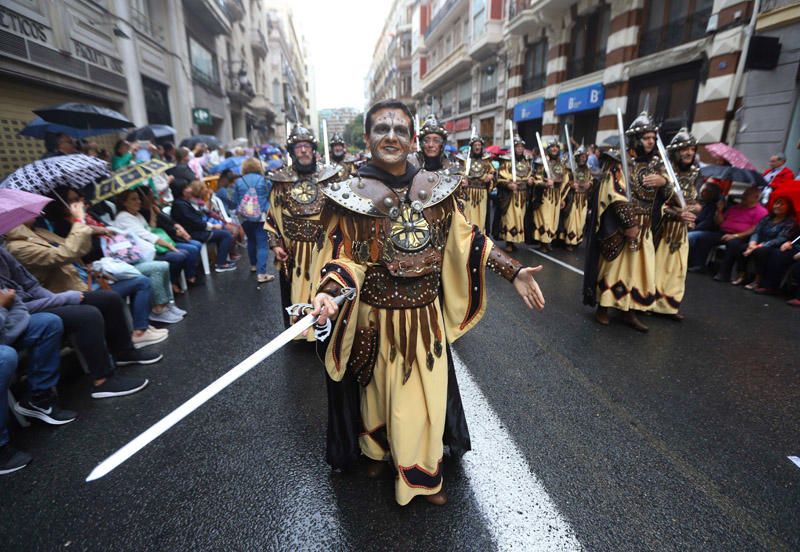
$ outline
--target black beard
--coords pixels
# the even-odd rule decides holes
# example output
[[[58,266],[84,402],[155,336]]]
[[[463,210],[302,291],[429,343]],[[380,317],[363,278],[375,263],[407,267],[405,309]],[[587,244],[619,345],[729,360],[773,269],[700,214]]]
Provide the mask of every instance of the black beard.
[[[346,152],[341,153],[343,154],[338,155],[334,153],[331,153],[331,159],[337,163],[343,161],[346,155]]]
[[[480,150],[482,151],[476,153],[476,152],[471,151],[471,157],[474,159],[481,159],[483,156],[483,150]]]
[[[312,160],[311,163],[305,164],[300,163],[297,159],[294,160],[292,168],[299,174],[311,174],[317,171],[317,165],[315,160]]]

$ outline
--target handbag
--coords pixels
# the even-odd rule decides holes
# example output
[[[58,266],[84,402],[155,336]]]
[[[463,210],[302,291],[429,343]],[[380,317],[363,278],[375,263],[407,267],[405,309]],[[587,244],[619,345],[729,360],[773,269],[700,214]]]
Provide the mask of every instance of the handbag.
[[[93,262],[91,268],[94,273],[112,281],[119,281],[134,278],[142,275],[135,267],[129,264],[110,257],[105,257]]]
[[[159,227],[150,227],[150,232],[158,236],[162,240],[170,244],[174,247],[175,243],[173,239],[168,235],[166,231]],[[165,246],[155,243],[156,254],[164,254],[172,250]]]
[[[141,248],[138,245],[129,235],[119,233],[109,236],[103,236],[101,239],[101,248],[105,257],[112,258],[128,264],[136,264],[144,260],[144,255]]]

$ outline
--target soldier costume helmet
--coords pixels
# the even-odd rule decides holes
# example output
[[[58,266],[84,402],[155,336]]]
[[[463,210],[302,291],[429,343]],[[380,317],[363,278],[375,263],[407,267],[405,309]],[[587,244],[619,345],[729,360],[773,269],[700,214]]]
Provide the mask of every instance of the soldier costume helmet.
[[[650,114],[646,111],[642,111],[633,121],[625,133],[628,146],[634,148],[638,153],[642,153],[641,140],[642,136],[647,133],[658,133],[659,126],[654,123]]]
[[[472,146],[472,144],[476,142],[480,142],[483,146],[485,144],[484,140],[481,136],[476,133],[473,133],[469,141],[469,145]]]
[[[695,146],[697,145],[697,139],[690,133],[686,127],[682,127],[670,142],[666,149],[669,151],[678,151],[685,148]]]
[[[332,146],[338,144],[339,144],[345,147],[346,143],[341,135],[337,132],[335,132],[330,139],[329,143],[331,147]]]
[[[588,160],[588,153],[587,149],[585,147],[582,143],[573,153],[573,157],[581,166],[585,165]],[[582,164],[579,159],[581,155],[585,155],[587,158]]]
[[[287,141],[287,149],[293,151],[295,144],[302,142],[307,142],[312,145],[312,149],[317,150],[317,142],[313,133],[308,129],[298,123],[294,127]]]
[[[523,148],[526,145],[524,140],[521,137],[518,132],[515,132],[513,138],[513,144],[515,147],[518,143],[519,144],[523,145]]]
[[[561,145],[558,140],[557,138],[553,138],[547,142],[545,148],[548,149],[551,147],[555,146],[556,147],[560,150],[561,149]]]
[[[442,137],[442,139],[446,141],[448,137],[448,132],[438,121],[434,114],[429,114],[425,119],[419,131],[419,136],[420,140],[424,139],[427,135],[436,134]]]

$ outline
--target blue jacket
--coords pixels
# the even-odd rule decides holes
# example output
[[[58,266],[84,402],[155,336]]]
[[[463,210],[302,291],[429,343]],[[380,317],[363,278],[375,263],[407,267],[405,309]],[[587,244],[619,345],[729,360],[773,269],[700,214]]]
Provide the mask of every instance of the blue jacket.
[[[259,174],[255,173],[249,173],[237,179],[234,184],[234,200],[237,209],[240,204],[242,199],[248,192],[251,187],[255,189],[258,197],[259,203],[262,213],[266,214],[269,208],[269,199],[272,183]]]

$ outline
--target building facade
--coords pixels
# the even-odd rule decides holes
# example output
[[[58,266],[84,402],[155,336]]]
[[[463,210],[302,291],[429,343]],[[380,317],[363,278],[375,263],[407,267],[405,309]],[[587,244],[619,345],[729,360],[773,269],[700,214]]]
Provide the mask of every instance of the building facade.
[[[411,61],[412,49],[412,13],[419,0],[394,0],[380,36],[374,50],[373,61],[366,79],[368,105],[382,100],[395,98],[408,104],[412,103]]]
[[[735,119],[737,133],[735,146],[757,164],[765,163],[771,155],[782,152],[786,155],[788,166],[796,173],[800,172],[800,81],[800,2],[789,0],[768,0],[762,2],[749,48],[750,54],[744,79],[744,97]]]
[[[122,112],[138,126],[160,123],[175,127],[178,140],[193,134],[213,134],[224,143],[243,136],[252,144],[285,139],[285,119],[294,117],[295,108],[299,118],[309,125],[315,112],[311,105],[309,74],[303,40],[294,23],[288,4],[279,0],[96,0],[0,0],[0,121],[0,176],[42,155],[43,142],[17,134],[34,116],[32,109],[69,101],[103,105]],[[117,137],[113,135],[98,140],[108,148]]]
[[[616,112],[621,107],[626,125],[646,106],[662,126],[667,141],[683,125],[689,126],[700,144],[727,141],[734,110],[740,105],[737,73],[753,8],[753,1],[721,0],[578,0],[511,0],[507,3],[508,17],[505,33],[510,70],[506,107],[529,146],[535,143],[534,135],[538,130],[545,138],[563,136],[563,124],[570,123],[575,140],[601,143],[617,133]]]
[[[361,112],[354,108],[346,108],[323,109],[319,110],[318,115],[319,121],[326,120],[329,137],[336,133],[343,136],[345,129]],[[321,127],[319,127],[319,136],[321,136]]]

